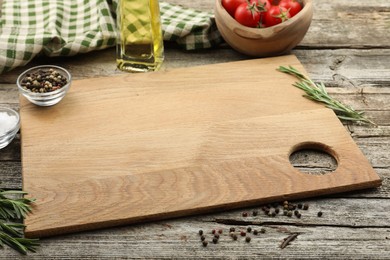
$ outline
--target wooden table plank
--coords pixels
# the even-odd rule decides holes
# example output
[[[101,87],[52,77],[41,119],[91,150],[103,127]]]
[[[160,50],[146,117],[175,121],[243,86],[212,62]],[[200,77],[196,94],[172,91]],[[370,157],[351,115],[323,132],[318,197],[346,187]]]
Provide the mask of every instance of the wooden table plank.
[[[374,167],[376,171],[383,179],[381,188],[309,200],[312,209],[322,208],[326,213],[323,218],[302,219],[302,222],[315,224],[309,227],[298,226],[290,222],[266,227],[267,233],[257,239],[253,238],[250,244],[239,241],[231,241],[226,238],[217,245],[210,244],[206,249],[200,245],[197,230],[201,228],[208,230],[218,227],[227,229],[230,225],[216,223],[215,218],[224,218],[234,222],[241,221],[242,210],[144,224],[69,235],[42,240],[42,245],[37,253],[29,255],[28,259],[98,259],[129,258],[187,258],[191,259],[208,258],[276,258],[345,259],[365,258],[370,259],[390,259],[390,229],[385,212],[389,212],[390,198],[390,164],[389,160],[390,126],[389,98],[390,78],[390,53],[388,35],[389,30],[390,0],[342,0],[338,1],[314,0],[314,17],[310,30],[302,42],[293,52],[299,59],[313,79],[325,82],[331,94],[359,109],[367,110],[367,114],[380,124],[377,128],[355,125],[346,125],[352,136]],[[56,63],[72,70],[76,78],[87,78],[121,73],[115,70],[115,49],[110,49],[69,58],[37,59],[28,66],[45,63]],[[169,45],[166,49],[165,69],[248,59],[247,57],[231,50],[226,44],[217,49],[192,52],[186,52]],[[8,147],[0,151],[0,179],[6,188],[21,188],[20,142],[18,138]],[[0,104],[18,109],[19,107],[15,82],[17,76],[24,68],[20,68],[0,76]],[[208,0],[183,2],[179,0],[166,0],[172,3],[176,3],[202,10],[212,10],[214,1]],[[288,232],[303,232],[284,251],[278,248],[283,239],[288,236]],[[23,259],[20,255],[9,248],[0,250],[0,259]],[[296,163],[301,163],[306,158],[304,154],[297,158]],[[318,167],[314,161],[302,167]],[[332,223],[340,226],[327,226]],[[336,212],[333,217],[329,212]]]

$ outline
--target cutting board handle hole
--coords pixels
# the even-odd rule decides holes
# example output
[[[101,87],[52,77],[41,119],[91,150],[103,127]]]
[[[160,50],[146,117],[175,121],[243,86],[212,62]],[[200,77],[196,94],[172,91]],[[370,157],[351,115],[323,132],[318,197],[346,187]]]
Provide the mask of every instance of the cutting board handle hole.
[[[328,146],[324,144],[315,142],[307,142],[296,145],[292,148],[289,158],[291,165],[298,170],[303,173],[317,175],[322,175],[327,174],[333,172],[337,169],[338,163],[338,157],[336,153]]]

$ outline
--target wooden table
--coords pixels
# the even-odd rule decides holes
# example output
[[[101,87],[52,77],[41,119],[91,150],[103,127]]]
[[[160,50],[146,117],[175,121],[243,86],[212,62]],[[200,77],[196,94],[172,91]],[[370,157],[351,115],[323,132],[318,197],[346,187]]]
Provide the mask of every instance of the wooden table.
[[[384,182],[380,188],[299,201],[310,205],[308,212],[301,219],[278,216],[274,218],[267,217],[261,211],[257,217],[252,216],[253,210],[258,210],[261,206],[210,214],[80,233],[43,239],[37,253],[30,253],[28,259],[56,259],[73,258],[77,259],[154,258],[257,258],[320,258],[349,259],[353,258],[390,259],[390,58],[390,0],[342,0],[338,1],[314,0],[314,18],[310,29],[303,41],[291,52],[299,58],[313,80],[325,82],[330,94],[357,109],[366,111],[367,116],[378,124],[377,128],[353,124],[344,125]],[[50,59],[40,58],[33,61],[27,67],[39,64],[55,63],[70,70],[76,80],[119,73],[115,66],[115,48],[74,57]],[[224,45],[217,49],[188,52],[183,51],[167,43],[165,69],[249,59]],[[0,150],[0,177],[2,188],[19,190],[22,186],[19,135],[7,148]],[[19,109],[18,93],[15,83],[18,74],[26,68],[19,68],[0,76],[0,105]],[[303,170],[318,171],[334,167],[333,163],[322,156],[309,151],[292,158],[293,164]],[[245,229],[249,226],[255,229],[265,228],[266,233],[254,236],[248,244],[241,238],[234,242],[227,234],[230,227]],[[198,233],[199,228],[209,233],[213,229],[224,229],[219,244],[209,244],[206,248],[201,245]],[[212,10],[214,0],[187,1],[168,0],[201,10]],[[0,259],[23,258],[16,252],[8,248],[0,249]],[[299,233],[298,237],[283,249],[279,248],[284,239],[293,233]],[[243,217],[242,212],[249,212],[249,217]],[[320,219],[317,215],[320,210],[324,213]]]

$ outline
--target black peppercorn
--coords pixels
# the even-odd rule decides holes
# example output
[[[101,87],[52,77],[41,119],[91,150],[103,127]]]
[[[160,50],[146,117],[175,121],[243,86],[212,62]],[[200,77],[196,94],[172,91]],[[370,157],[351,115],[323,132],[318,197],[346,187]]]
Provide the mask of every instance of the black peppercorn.
[[[288,212],[288,210],[284,210],[283,213],[283,215],[287,216]]]
[[[212,240],[214,244],[217,244],[218,243],[218,239],[215,237],[214,236],[213,240]]]
[[[321,217],[323,214],[320,210],[317,214],[318,217]]]
[[[258,211],[256,210],[255,209],[252,213],[253,216],[257,216],[258,215]]]
[[[201,235],[201,239],[200,237],[201,241],[204,241],[206,237],[203,235]]]
[[[40,69],[40,70],[27,74],[26,73],[26,77],[21,80],[21,86],[26,90],[37,93],[37,92],[44,93],[54,91],[59,89],[66,85],[68,81],[65,76],[61,75],[57,70],[51,69],[46,70]]]
[[[239,237],[235,234],[233,234],[232,238],[234,239],[232,240],[237,240],[238,238]]]
[[[253,232],[254,235],[258,235],[258,230],[255,229]]]
[[[248,213],[247,212],[243,212],[242,215],[243,217],[247,217],[248,215]]]
[[[247,227],[247,231],[249,234],[252,230],[252,228],[251,227]]]
[[[296,211],[295,209],[294,214],[296,217],[299,213],[299,211],[297,210]]]
[[[288,217],[292,217],[293,213],[292,211],[288,211],[287,214]]]
[[[204,247],[207,247],[208,243],[207,241],[203,241],[202,244]]]
[[[301,213],[299,213],[295,216],[298,218],[301,218]]]
[[[248,244],[251,240],[251,239],[248,235],[245,239],[245,240]]]
[[[235,232],[235,228],[233,227],[231,227],[230,230],[230,232]]]
[[[278,214],[279,214],[280,210],[279,208],[275,208],[275,213]]]
[[[304,204],[303,206],[303,210],[308,210],[309,206],[308,204]]]
[[[215,234],[214,237],[214,238],[219,239],[220,237],[220,235],[219,234]]]
[[[199,230],[198,234],[199,232],[199,235],[203,235],[203,230]]]
[[[261,228],[260,233],[264,233],[263,234],[266,232],[265,228]]]

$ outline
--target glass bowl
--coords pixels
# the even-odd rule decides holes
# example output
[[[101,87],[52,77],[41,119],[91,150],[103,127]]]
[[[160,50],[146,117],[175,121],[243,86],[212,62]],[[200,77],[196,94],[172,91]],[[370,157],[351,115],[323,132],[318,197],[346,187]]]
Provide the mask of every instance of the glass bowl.
[[[31,102],[39,106],[51,106],[56,104],[61,101],[66,94],[69,89],[71,85],[71,74],[65,69],[61,67],[53,65],[44,65],[40,66],[33,67],[25,71],[18,77],[17,81],[17,85],[20,93],[25,97]],[[59,76],[66,79],[67,83],[63,86],[58,89],[52,91],[46,92],[40,93],[42,92],[34,92],[26,87],[26,82],[27,78],[37,73],[40,74],[44,71],[47,71],[51,69],[59,73],[59,75],[53,77],[57,77]],[[41,85],[39,89],[44,89]]]
[[[20,126],[20,118],[18,113],[14,110],[9,108],[1,107],[0,108],[0,149],[1,149],[7,146],[12,141],[19,130]]]

